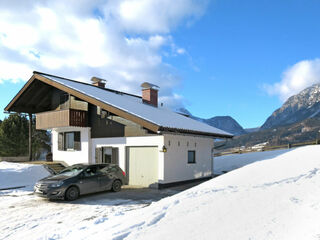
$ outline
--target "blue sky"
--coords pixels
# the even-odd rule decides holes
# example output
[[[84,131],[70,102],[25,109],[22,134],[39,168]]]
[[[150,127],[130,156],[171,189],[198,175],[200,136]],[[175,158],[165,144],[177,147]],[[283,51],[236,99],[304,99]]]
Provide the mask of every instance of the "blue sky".
[[[9,18],[0,17],[0,36],[0,74],[0,93],[2,110],[30,76],[34,69],[54,74],[86,81],[93,75],[108,79],[109,86],[134,93],[139,93],[139,82],[150,81],[160,85],[161,101],[173,108],[184,106],[194,115],[205,118],[216,116],[229,115],[236,119],[243,127],[259,127],[273,111],[280,106],[286,98],[315,83],[320,82],[319,44],[320,40],[320,2],[315,0],[301,1],[296,0],[270,1],[242,1],[234,0],[196,1],[189,0],[173,2],[169,1],[133,1],[116,3],[99,1],[83,1],[82,7],[61,12],[61,5],[40,4],[26,7],[40,15],[40,21],[53,27],[48,29],[32,25],[32,18],[28,29],[28,23],[18,19],[8,26]],[[28,43],[9,41],[11,33],[14,38],[16,33],[8,32],[13,26],[21,26],[40,35]],[[64,18],[65,13],[74,16],[73,28],[78,29],[76,37],[70,37],[63,28],[65,22],[69,24],[69,20]],[[26,9],[16,9],[14,4],[0,8],[14,17]],[[46,46],[43,35],[47,33],[52,28],[51,45]],[[83,40],[82,29],[86,32],[91,31],[95,38]],[[92,44],[95,46],[90,51],[82,53],[83,49]],[[0,119],[5,116],[1,112]],[[103,40],[97,42],[100,36]]]

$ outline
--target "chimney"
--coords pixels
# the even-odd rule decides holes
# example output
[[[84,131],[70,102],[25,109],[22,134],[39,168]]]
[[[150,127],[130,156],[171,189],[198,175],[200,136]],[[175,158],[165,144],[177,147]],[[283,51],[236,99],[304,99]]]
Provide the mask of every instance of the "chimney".
[[[105,85],[107,81],[104,79],[96,77],[92,77],[91,79],[92,85],[97,86],[101,88],[105,88]]]
[[[143,103],[149,104],[155,107],[158,107],[158,91],[159,87],[156,85],[146,82],[145,82],[141,84],[142,90],[142,97]]]

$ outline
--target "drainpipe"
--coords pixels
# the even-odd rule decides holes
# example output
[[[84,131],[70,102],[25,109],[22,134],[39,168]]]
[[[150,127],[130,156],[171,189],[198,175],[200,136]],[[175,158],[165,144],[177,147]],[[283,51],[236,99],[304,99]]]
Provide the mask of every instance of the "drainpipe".
[[[28,113],[29,117],[29,161],[32,161],[32,114],[30,113]]]

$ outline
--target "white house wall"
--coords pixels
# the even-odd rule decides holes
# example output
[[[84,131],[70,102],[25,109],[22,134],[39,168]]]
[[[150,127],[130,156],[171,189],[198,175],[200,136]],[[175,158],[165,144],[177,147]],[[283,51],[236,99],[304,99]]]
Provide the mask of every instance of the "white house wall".
[[[69,165],[71,165],[79,163],[88,163],[89,156],[90,150],[91,139],[90,128],[72,127],[64,127],[66,128],[61,128],[53,129],[52,132],[52,146],[53,160],[56,161],[63,161]],[[80,131],[81,145],[81,150],[79,151],[72,150],[70,151],[64,151],[58,150],[58,133],[61,132],[71,132],[73,131]]]
[[[164,153],[162,152],[162,148],[164,144],[163,136],[141,136],[139,137],[125,137],[103,138],[92,138],[91,156],[91,160],[94,164],[95,160],[95,149],[102,147],[110,147],[119,148],[119,165],[125,172],[129,171],[126,168],[126,147],[152,146],[157,146],[159,151],[158,162],[158,176],[159,180],[163,181],[164,177],[164,171],[163,173],[164,165]]]
[[[212,156],[213,142],[212,138],[198,136],[177,134],[167,134],[155,136],[125,137],[103,138],[90,138],[90,128],[64,128],[54,129],[52,132],[52,141],[53,161],[63,161],[70,165],[78,163],[95,163],[95,149],[102,147],[113,147],[119,149],[119,165],[123,170],[127,172],[126,165],[126,148],[129,147],[150,146],[154,146],[158,147],[158,175],[159,183],[162,184],[183,181],[212,176],[213,170],[213,158]],[[58,151],[58,132],[65,132],[68,131],[81,131],[81,151]],[[192,164],[188,164],[188,150],[192,150],[196,151],[196,163]],[[167,152],[162,151],[162,146],[166,146]]]
[[[158,183],[168,183],[188,180],[206,177],[211,177],[213,170],[213,159],[212,155],[213,143],[213,139],[211,138],[188,135],[180,135],[164,134],[164,144],[167,149],[167,151],[164,156],[164,180]],[[188,150],[193,151],[191,150],[196,150],[196,163],[188,164]]]

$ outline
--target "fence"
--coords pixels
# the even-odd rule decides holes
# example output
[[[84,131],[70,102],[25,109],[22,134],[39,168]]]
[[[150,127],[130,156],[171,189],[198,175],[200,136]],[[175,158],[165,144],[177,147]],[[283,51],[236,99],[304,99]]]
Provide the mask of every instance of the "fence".
[[[310,145],[315,145],[320,144],[320,139],[315,139],[317,140],[312,141],[297,143],[291,143],[282,145],[274,146],[264,146],[257,148],[240,148],[240,147],[237,149],[233,148],[232,150],[218,152],[213,155],[216,157],[225,155],[236,154],[248,153],[252,152],[269,151],[280,149],[288,149],[290,148],[303,146]]]
[[[0,157],[0,163],[1,161],[12,162],[25,162],[29,160],[29,157],[27,156],[20,156],[18,157]]]

